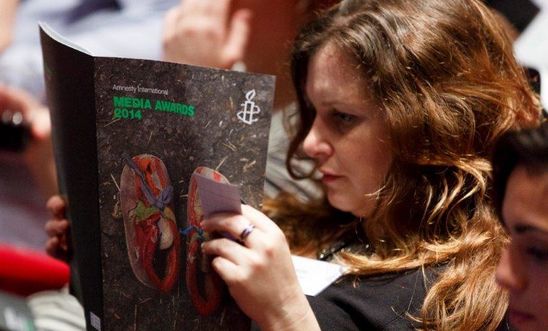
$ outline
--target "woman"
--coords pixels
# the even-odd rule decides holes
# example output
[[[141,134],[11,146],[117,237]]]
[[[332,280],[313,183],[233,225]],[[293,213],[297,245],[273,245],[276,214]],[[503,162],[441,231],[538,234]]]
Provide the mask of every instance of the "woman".
[[[493,161],[495,200],[497,211],[511,237],[511,242],[503,252],[496,273],[497,282],[504,288],[508,290],[510,295],[509,314],[511,324],[519,330],[548,330],[548,290],[546,286],[548,282],[548,203],[548,133],[548,122],[544,122],[540,128],[509,133],[496,146]]]
[[[244,246],[223,238],[210,241],[203,245],[204,252],[217,256],[212,264],[227,283],[233,296],[243,310],[264,330],[369,329],[493,330],[500,325],[507,306],[507,296],[495,283],[495,268],[506,238],[494,214],[488,193],[490,170],[488,157],[497,138],[509,129],[536,126],[540,116],[539,106],[512,54],[511,42],[493,15],[480,1],[468,0],[441,1],[434,0],[367,0],[343,2],[307,27],[298,38],[293,55],[293,75],[299,102],[299,122],[289,153],[288,166],[303,152],[316,163],[326,195],[326,203],[301,207],[290,200],[271,203],[266,210],[272,218],[279,220],[286,235],[264,215],[250,208],[243,208],[243,215],[217,215],[203,222],[206,231],[225,231],[243,239]],[[290,260],[286,237],[295,253],[331,258],[350,267],[350,275],[308,302],[298,286]]]
[[[493,15],[477,0],[365,0],[344,2],[310,25],[299,37],[294,51],[293,72],[299,103],[299,119],[287,164],[304,152],[317,164],[327,201],[304,206],[292,199],[274,201],[265,208],[269,215],[280,223],[285,232],[261,212],[244,205],[242,215],[218,214],[203,222],[205,231],[226,232],[241,239],[241,244],[227,239],[216,239],[203,244],[203,251],[214,256],[213,265],[228,285],[231,293],[242,309],[264,330],[305,330],[378,329],[493,330],[500,324],[507,306],[507,298],[494,279],[495,267],[506,238],[498,223],[488,194],[490,169],[488,158],[495,140],[510,129],[537,125],[540,112],[536,96],[529,89],[523,73],[513,58],[511,43]],[[330,259],[351,267],[349,275],[316,297],[307,299],[297,281],[288,246],[300,254]]]

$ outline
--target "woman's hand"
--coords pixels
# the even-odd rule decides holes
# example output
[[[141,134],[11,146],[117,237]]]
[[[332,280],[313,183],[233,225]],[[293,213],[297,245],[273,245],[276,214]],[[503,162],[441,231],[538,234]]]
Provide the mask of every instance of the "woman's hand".
[[[53,217],[46,222],[45,229],[48,236],[48,239],[45,246],[46,252],[51,256],[67,262],[70,242],[67,240],[70,227],[69,222],[65,217],[66,209],[66,203],[60,196],[56,195],[50,198],[47,203],[47,208]]]
[[[237,62],[243,60],[250,30],[251,11],[244,9],[231,12],[232,0],[182,0],[180,5],[170,10],[166,16],[163,39],[164,59],[168,61],[197,65],[229,69]]]
[[[255,226],[251,232],[241,243],[225,238],[211,240],[204,243],[202,248],[205,253],[216,256],[212,261],[213,267],[227,284],[231,294],[241,308],[251,319],[255,320],[262,330],[319,330],[318,324],[298,281],[292,262],[290,251],[284,235],[280,229],[266,216],[252,207],[242,205],[242,215],[222,213],[214,215],[203,221],[202,225],[205,231],[223,233],[227,233],[236,238],[242,239],[241,234],[250,225]]]

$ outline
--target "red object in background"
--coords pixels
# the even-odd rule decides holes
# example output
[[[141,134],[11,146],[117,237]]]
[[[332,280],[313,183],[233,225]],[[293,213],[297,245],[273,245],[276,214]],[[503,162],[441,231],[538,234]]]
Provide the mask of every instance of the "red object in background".
[[[42,290],[59,289],[68,283],[70,272],[67,264],[42,253],[31,250],[0,244],[0,290],[19,295],[26,296]]]

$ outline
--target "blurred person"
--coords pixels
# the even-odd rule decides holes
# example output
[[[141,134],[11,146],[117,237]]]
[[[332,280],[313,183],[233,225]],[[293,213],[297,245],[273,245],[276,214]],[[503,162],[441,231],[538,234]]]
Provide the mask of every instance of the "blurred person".
[[[495,199],[498,214],[510,236],[510,243],[503,252],[496,273],[498,283],[504,288],[508,290],[510,295],[509,316],[511,324],[520,331],[529,330],[548,330],[548,324],[548,273],[548,122],[544,122],[540,128],[509,133],[498,142],[493,157]]]

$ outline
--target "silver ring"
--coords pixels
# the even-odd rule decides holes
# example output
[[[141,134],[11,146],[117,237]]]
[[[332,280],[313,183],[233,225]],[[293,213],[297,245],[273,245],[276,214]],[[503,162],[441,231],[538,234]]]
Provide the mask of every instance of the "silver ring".
[[[246,238],[252,233],[255,227],[253,224],[248,224],[242,231],[239,236],[239,239],[241,243],[245,242]]]

